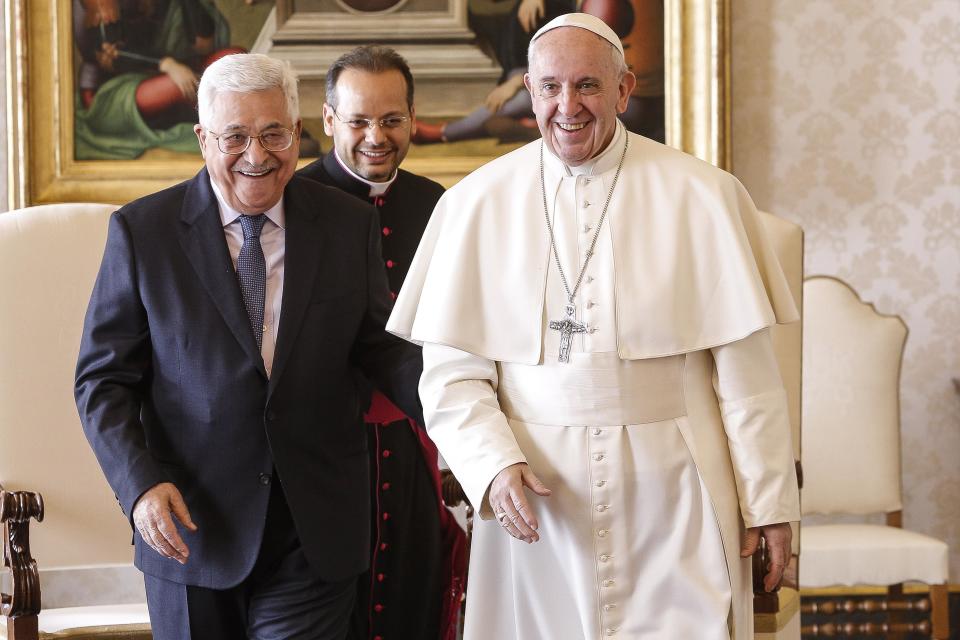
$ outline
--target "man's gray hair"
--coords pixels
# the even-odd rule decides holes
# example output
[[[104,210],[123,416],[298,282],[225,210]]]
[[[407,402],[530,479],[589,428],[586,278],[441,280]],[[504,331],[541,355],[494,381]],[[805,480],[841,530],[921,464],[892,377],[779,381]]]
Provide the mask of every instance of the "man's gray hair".
[[[602,37],[594,33],[590,33],[597,39],[598,43],[606,46],[610,51],[612,65],[619,81],[629,70],[624,58],[614,45]],[[536,46],[543,36],[542,36],[531,41],[528,47],[527,57],[528,59],[528,70],[534,66],[534,60],[536,56]],[[574,29],[578,27],[566,26],[553,30],[556,31],[562,29]]]
[[[198,90],[198,101],[199,121],[204,127],[212,114],[213,103],[217,94],[223,92],[250,93],[278,88],[282,90],[287,106],[287,110],[291,123],[295,124],[300,118],[297,78],[289,62],[278,60],[262,54],[233,54],[221,58],[209,66],[202,75]]]

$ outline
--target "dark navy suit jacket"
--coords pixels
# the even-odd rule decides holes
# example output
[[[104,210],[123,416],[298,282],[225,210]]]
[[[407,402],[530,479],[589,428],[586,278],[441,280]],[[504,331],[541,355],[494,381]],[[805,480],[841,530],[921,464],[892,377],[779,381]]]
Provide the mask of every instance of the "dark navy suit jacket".
[[[258,555],[270,495],[269,476],[279,474],[301,544],[317,578],[341,580],[366,570],[369,559],[369,478],[365,436],[354,368],[358,369],[408,414],[423,420],[416,387],[422,365],[419,349],[384,332],[391,304],[381,259],[380,230],[374,208],[340,191],[294,175],[284,192],[286,224],[284,289],[273,371],[268,381],[244,306],[207,172],[203,169],[194,179],[126,205],[111,216],[105,254],[87,312],[77,368],[75,394],[85,433],[127,517],[141,494],[158,482],[172,481],[182,493],[199,531],[180,530],[191,551],[186,566],[158,555],[135,533],[136,563],[145,573],[181,583],[221,589],[236,585],[248,575]]]

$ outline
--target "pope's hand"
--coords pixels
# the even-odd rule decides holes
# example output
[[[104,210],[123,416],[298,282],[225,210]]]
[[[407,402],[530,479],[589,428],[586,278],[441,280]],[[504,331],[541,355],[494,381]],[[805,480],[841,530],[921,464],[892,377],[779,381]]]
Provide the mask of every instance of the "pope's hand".
[[[741,557],[749,557],[758,549],[761,536],[764,538],[770,563],[767,568],[767,573],[764,578],[764,587],[767,592],[773,591],[781,581],[788,561],[792,553],[791,548],[792,530],[789,523],[777,523],[747,529],[741,552]]]
[[[490,485],[488,500],[501,526],[512,536],[528,543],[540,540],[537,531],[539,525],[534,512],[525,494],[524,485],[538,495],[544,497],[551,495],[551,491],[539,480],[526,463],[516,463],[500,471]]]
[[[171,513],[190,531],[196,531],[197,527],[193,522],[181,494],[174,484],[166,482],[155,485],[144,493],[136,502],[133,512],[133,522],[145,542],[162,556],[176,560],[182,564],[186,564],[189,554],[189,549],[181,537],[172,518]]]

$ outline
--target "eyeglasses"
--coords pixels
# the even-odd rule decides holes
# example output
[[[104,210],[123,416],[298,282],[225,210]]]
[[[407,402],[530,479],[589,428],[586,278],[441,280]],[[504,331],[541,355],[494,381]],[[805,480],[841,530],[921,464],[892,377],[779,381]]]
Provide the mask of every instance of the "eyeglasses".
[[[217,139],[218,147],[222,153],[230,155],[239,155],[244,153],[249,147],[252,139],[257,139],[262,147],[269,152],[280,152],[289,149],[293,142],[295,133],[285,128],[271,128],[257,135],[249,135],[242,133],[218,133],[208,130],[208,133]]]
[[[357,118],[345,119],[340,116],[334,108],[333,112],[337,119],[351,128],[356,130],[371,129],[378,125],[381,129],[391,130],[397,129],[405,125],[411,118],[408,116],[393,115],[378,119]]]
[[[557,97],[562,93],[564,86],[562,83],[548,80],[540,83],[537,88],[538,96],[544,99],[552,99]],[[602,85],[596,81],[589,80],[576,83],[573,87],[573,92],[583,97],[589,97],[599,94],[602,90]]]

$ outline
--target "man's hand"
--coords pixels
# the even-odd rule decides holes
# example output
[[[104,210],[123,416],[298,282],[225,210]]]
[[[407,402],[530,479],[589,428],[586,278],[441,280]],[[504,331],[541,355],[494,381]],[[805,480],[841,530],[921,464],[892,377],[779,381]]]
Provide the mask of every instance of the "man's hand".
[[[521,0],[518,12],[518,20],[526,33],[532,33],[539,19],[543,17],[545,12],[544,5],[544,0]]]
[[[503,528],[512,536],[528,543],[534,542],[539,540],[537,519],[525,495],[524,486],[528,487],[536,494],[543,497],[551,496],[551,491],[537,478],[526,463],[517,463],[501,470],[490,484],[488,499],[495,515]]]
[[[175,560],[182,564],[186,564],[189,554],[189,549],[181,537],[171,516],[171,512],[189,531],[196,531],[197,527],[193,522],[181,494],[174,484],[166,482],[155,485],[144,493],[136,502],[133,512],[133,521],[141,536],[147,544],[161,555]]]
[[[764,587],[767,592],[773,591],[781,581],[788,561],[791,555],[791,547],[792,531],[789,523],[776,523],[747,529],[741,552],[741,557],[748,557],[753,555],[758,549],[761,536],[764,538],[770,562],[767,568],[768,572],[764,578]]]
[[[191,101],[196,99],[198,80],[193,71],[187,66],[168,56],[161,59],[159,66],[159,70],[163,73],[167,74],[183,95],[186,100]]]
[[[114,62],[119,57],[119,51],[117,47],[114,43],[102,42],[100,50],[95,52],[95,57],[99,66],[106,71],[112,71]]]
[[[489,110],[491,114],[496,114],[506,102],[512,98],[517,92],[523,88],[523,74],[517,74],[498,85],[489,93],[484,102],[484,106]]]

